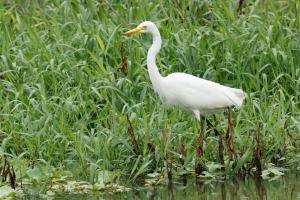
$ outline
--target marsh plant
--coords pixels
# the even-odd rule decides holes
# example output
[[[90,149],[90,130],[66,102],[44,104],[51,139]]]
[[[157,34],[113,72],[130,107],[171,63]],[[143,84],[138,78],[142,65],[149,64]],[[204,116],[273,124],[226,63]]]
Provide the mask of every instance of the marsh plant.
[[[157,60],[160,72],[165,75],[175,72],[185,72],[229,86],[243,89],[248,95],[241,109],[232,111],[233,126],[232,139],[233,156],[226,144],[227,113],[216,114],[216,123],[205,132],[203,158],[212,176],[223,168],[227,176],[243,172],[250,173],[256,169],[255,160],[258,128],[260,133],[259,152],[262,171],[272,167],[280,171],[299,168],[300,160],[300,7],[299,1],[248,0],[241,3],[229,0],[179,1],[105,1],[81,0],[63,1],[65,0],[0,1],[0,146],[1,166],[6,159],[16,174],[17,186],[36,183],[45,190],[56,177],[66,180],[86,181],[91,184],[128,183],[146,179],[148,173],[154,178],[164,175],[168,166],[172,166],[173,175],[193,174],[199,125],[192,115],[177,108],[166,106],[153,91],[146,68],[146,53],[152,39],[145,35],[128,39],[121,34],[146,19],[158,24],[163,40],[163,45]],[[218,146],[219,137],[215,130],[223,133],[224,165],[221,165]],[[212,116],[208,115],[207,119],[212,121]]]

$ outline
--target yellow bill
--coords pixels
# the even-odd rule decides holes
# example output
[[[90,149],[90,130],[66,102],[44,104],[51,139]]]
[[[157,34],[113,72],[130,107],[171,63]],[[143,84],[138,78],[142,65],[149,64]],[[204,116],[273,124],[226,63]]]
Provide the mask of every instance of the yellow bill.
[[[138,33],[143,30],[144,30],[144,27],[142,26],[135,28],[128,31],[124,33],[124,35],[129,36],[133,34]]]

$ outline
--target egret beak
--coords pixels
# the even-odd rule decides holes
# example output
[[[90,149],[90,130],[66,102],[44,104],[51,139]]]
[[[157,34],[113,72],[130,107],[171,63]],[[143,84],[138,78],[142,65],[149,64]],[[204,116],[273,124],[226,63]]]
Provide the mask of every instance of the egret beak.
[[[129,36],[133,34],[138,33],[141,31],[145,29],[145,27],[144,26],[140,26],[140,27],[135,28],[128,31],[124,33],[124,35]]]

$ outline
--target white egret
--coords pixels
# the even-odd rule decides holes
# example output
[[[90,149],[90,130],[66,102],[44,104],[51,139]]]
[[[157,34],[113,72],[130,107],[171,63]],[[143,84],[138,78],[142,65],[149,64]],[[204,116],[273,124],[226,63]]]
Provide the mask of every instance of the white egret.
[[[245,93],[241,89],[237,89],[229,87],[185,73],[173,73],[165,77],[160,74],[155,61],[156,56],[161,47],[161,38],[159,30],[153,22],[147,21],[143,22],[135,28],[126,32],[125,35],[128,36],[137,33],[149,33],[153,36],[153,41],[152,45],[148,51],[147,58],[147,65],[150,78],[154,89],[160,96],[163,99],[169,104],[174,105],[178,105],[193,112],[196,118],[200,121],[200,116],[204,113],[212,113],[219,110],[233,106],[240,107],[245,97]]]
[[[154,89],[160,96],[163,99],[169,104],[174,105],[178,105],[193,112],[195,116],[200,122],[201,118],[201,130],[199,134],[196,151],[197,155],[195,162],[195,170],[196,174],[201,174],[206,168],[204,163],[199,159],[203,154],[203,147],[205,127],[204,129],[205,122],[201,116],[204,113],[212,113],[219,110],[233,106],[240,107],[245,97],[245,93],[241,89],[237,89],[221,85],[211,81],[199,78],[189,74],[183,73],[173,73],[165,77],[161,76],[155,62],[155,58],[161,47],[161,38],[160,33],[155,24],[149,21],[143,22],[135,28],[125,33],[128,36],[137,33],[149,33],[153,36],[153,41],[152,45],[148,51],[147,58],[147,65],[150,78]],[[228,128],[227,147],[230,153],[233,153],[231,132],[232,128],[231,124],[230,109],[228,111]],[[221,135],[219,135],[219,136],[221,140]],[[221,160],[224,159],[220,157]]]

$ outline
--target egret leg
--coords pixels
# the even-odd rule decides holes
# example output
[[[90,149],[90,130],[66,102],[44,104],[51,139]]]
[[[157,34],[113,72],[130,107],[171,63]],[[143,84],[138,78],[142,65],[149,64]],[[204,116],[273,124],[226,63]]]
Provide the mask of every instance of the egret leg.
[[[197,157],[201,157],[202,156],[204,152],[203,151],[204,136],[205,128],[205,118],[201,116],[200,120],[201,128],[200,126],[200,131],[198,136],[197,151]]]
[[[206,117],[201,116],[200,120],[201,126],[201,132],[205,133],[203,132],[205,132],[205,128],[206,122],[205,124],[206,118]]]
[[[224,157],[224,153],[223,155],[224,149],[223,140],[222,131],[219,131],[207,118],[207,121],[206,121],[208,125],[211,129],[213,129],[214,132],[216,137],[218,137],[218,148],[219,160],[222,166],[220,170],[224,172],[225,170]],[[216,123],[217,121],[215,114],[213,114],[213,118]]]
[[[205,125],[205,118],[201,116],[200,121],[201,125],[201,129],[198,136],[197,141],[196,157],[195,162],[196,160],[195,167],[195,171],[197,175],[200,175],[203,171],[207,170],[207,169],[204,162],[203,156],[204,152],[203,147],[204,143]]]
[[[226,139],[227,149],[231,158],[234,158],[235,156],[235,152],[233,148],[233,125],[231,113],[231,108],[228,108],[228,126],[226,134]]]

